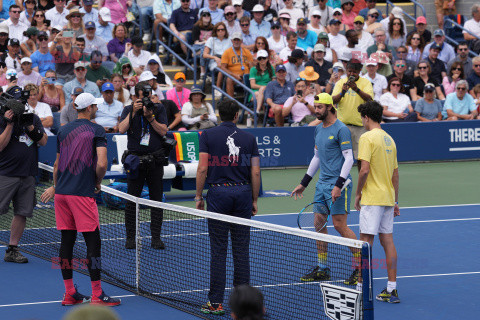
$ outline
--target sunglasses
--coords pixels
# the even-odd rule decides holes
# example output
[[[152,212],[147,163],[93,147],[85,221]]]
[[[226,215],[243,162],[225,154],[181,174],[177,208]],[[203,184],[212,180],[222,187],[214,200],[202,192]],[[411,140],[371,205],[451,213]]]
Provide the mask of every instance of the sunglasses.
[[[52,29],[51,33],[58,33],[61,31],[54,29]]]
[[[457,90],[466,91],[466,87],[458,87]]]
[[[391,86],[398,87],[400,87],[402,85],[398,83],[392,83]]]
[[[462,71],[462,68],[458,67],[456,68],[452,68],[452,70],[455,70]]]
[[[364,24],[362,22],[358,21],[356,22],[353,23],[355,24]]]
[[[71,18],[79,18],[82,16],[78,15],[72,15]]]
[[[307,79],[299,77],[295,80],[298,81],[304,81]]]
[[[465,52],[469,50],[468,48],[460,48],[462,49],[458,49],[458,51],[463,52]]]
[[[336,12],[332,15],[336,16],[334,15],[341,15],[343,14],[339,12]]]
[[[6,37],[10,34],[7,33],[0,33],[0,37]]]
[[[418,69],[423,70],[423,69],[427,69],[429,67],[426,66],[424,67],[418,67]]]
[[[36,14],[35,17],[46,17],[42,14]]]
[[[420,40],[420,38],[416,37],[414,38],[411,39],[413,40]]]
[[[19,14],[21,11],[20,11],[14,10],[16,11],[12,10],[11,13]]]
[[[181,0],[182,3],[186,3],[190,2],[190,0]]]
[[[433,93],[434,91],[435,90],[430,88],[428,89],[424,89],[424,92],[427,93]]]
[[[396,67],[405,67],[405,65],[403,64],[396,64]]]
[[[223,28],[219,29],[221,28],[217,29],[217,33],[219,31],[225,31],[225,29]]]
[[[397,51],[397,54],[405,54],[408,52],[404,51]]]
[[[27,1],[24,3],[29,4],[36,4],[36,2],[34,1]]]
[[[280,29],[280,27],[278,26],[272,26],[271,29]]]
[[[126,66],[122,66],[122,69],[132,68],[129,66],[131,65],[124,65]]]
[[[100,64],[103,62],[101,60],[97,61],[92,60],[91,63],[96,64]]]
[[[260,61],[261,60],[265,60],[268,58],[266,57],[259,57],[256,59]]]
[[[369,15],[370,17],[374,17],[375,19],[378,18],[378,15],[374,14],[373,15]]]
[[[250,25],[248,24],[241,24],[242,27],[246,27]],[[218,30],[218,29],[217,28],[217,30]]]
[[[74,70],[79,71],[81,72],[87,70],[83,67],[79,67]]]
[[[322,17],[318,15],[314,15],[311,17],[319,19]]]
[[[182,78],[180,78],[175,81],[177,82],[179,82],[182,83],[186,81]]]
[[[255,44],[260,45],[264,45],[266,44],[262,42],[258,42]]]
[[[202,12],[201,16],[210,16],[212,15],[208,12],[204,11],[205,12]]]
[[[394,25],[401,25],[401,23],[396,22],[394,23],[392,24]]]
[[[480,65],[474,65],[474,67],[480,67]]]
[[[225,14],[227,16],[232,16],[235,14],[230,12]]]

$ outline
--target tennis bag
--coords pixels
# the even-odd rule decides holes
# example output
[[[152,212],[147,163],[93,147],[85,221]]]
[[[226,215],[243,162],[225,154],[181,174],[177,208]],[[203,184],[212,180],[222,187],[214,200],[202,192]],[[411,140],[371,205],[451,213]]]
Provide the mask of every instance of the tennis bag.
[[[126,200],[105,192],[102,192],[101,195],[103,201],[107,207],[107,208],[119,210],[124,210],[125,208]],[[109,187],[122,192],[127,193],[128,187],[127,183],[123,182],[114,182],[108,185]],[[147,186],[144,186],[141,194],[141,198],[145,199],[149,199],[149,191]]]

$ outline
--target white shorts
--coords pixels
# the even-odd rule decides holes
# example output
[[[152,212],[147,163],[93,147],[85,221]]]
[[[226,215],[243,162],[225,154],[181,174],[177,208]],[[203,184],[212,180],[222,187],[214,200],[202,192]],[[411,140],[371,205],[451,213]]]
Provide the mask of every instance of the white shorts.
[[[380,233],[385,234],[389,234],[393,233],[394,207],[392,206],[374,206],[367,205],[361,206],[360,215],[360,233],[373,235],[377,235]]]

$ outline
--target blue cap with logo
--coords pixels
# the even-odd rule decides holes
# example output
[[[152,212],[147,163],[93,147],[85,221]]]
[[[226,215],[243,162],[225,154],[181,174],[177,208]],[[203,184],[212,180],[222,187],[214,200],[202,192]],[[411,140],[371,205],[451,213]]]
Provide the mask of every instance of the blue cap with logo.
[[[93,21],[89,21],[85,24],[85,28],[88,29],[95,29],[96,27],[95,23]]]
[[[114,91],[114,87],[112,83],[108,82],[107,82],[103,84],[101,88],[102,92],[109,91]]]
[[[276,72],[283,71],[287,72],[286,71],[286,67],[285,66],[281,64],[282,65],[277,65],[276,68]]]

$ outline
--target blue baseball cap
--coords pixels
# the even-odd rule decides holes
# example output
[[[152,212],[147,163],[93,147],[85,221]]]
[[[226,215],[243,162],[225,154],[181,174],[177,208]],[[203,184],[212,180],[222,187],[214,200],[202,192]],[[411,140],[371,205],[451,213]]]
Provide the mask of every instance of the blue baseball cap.
[[[286,72],[286,67],[283,65],[277,65],[276,68],[276,72],[282,71],[281,70]]]
[[[93,21],[89,21],[85,24],[85,28],[88,29],[95,29],[96,27],[95,23]]]
[[[114,87],[112,83],[108,82],[107,82],[103,84],[101,88],[102,92],[109,91],[114,91]]]
[[[94,0],[83,0],[84,5],[93,5],[94,4]]]

